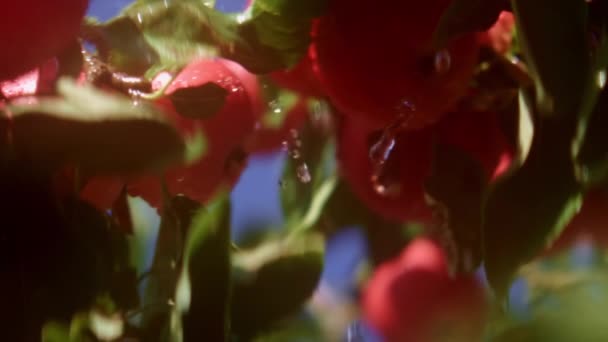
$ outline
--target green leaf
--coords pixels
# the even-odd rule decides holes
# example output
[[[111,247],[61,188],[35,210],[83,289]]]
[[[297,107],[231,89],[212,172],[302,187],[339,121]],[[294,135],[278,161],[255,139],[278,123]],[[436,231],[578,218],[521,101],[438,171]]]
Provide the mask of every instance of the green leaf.
[[[444,47],[450,40],[460,35],[467,33],[487,30],[497,21],[500,12],[509,8],[509,0],[456,0],[451,2],[447,9],[444,11],[434,34],[434,45],[440,48]]]
[[[544,120],[534,136],[529,156],[521,167],[504,179],[497,182],[490,192],[484,207],[483,242],[485,265],[488,279],[498,296],[504,296],[512,277],[520,266],[537,256],[547,245],[557,238],[565,226],[578,211],[582,203],[582,192],[574,174],[574,166],[570,156],[570,143],[571,132],[565,132],[561,123],[554,120]]]
[[[161,169],[171,164],[182,160],[185,147],[184,142],[177,131],[165,118],[164,114],[154,107],[145,103],[134,105],[129,98],[100,91],[88,86],[79,86],[67,79],[61,79],[58,86],[62,98],[41,98],[37,104],[12,106],[11,110],[13,114],[12,125],[12,140],[15,150],[38,162],[59,165],[67,163],[79,165],[84,171],[115,173],[127,173]]]
[[[276,95],[270,102],[267,110],[262,119],[262,124],[266,127],[277,129],[280,128],[285,120],[299,100],[299,96],[293,92],[283,89],[279,89],[276,91]]]
[[[261,41],[254,23],[250,21],[247,21],[238,26],[237,31],[243,41],[232,46],[222,47],[221,51],[221,55],[232,60],[236,61],[249,71],[258,74],[266,74],[276,70],[284,69],[285,65],[280,51],[270,46],[264,45]]]
[[[517,152],[514,161],[520,165],[526,160],[530,151],[532,145],[534,134],[534,121],[533,112],[530,110],[534,105],[529,97],[524,91],[520,91],[518,96],[519,108],[517,119]]]
[[[284,67],[291,67],[297,64],[307,51],[309,45],[311,40],[310,34],[312,23],[311,19],[289,18],[284,16],[276,15],[254,7],[254,13],[249,23],[255,26],[257,37],[262,45],[268,46],[278,51],[281,57]]]
[[[325,12],[328,4],[328,0],[255,0],[254,6],[259,7],[265,11],[274,15],[295,18],[312,18],[320,16]]]
[[[181,88],[171,94],[169,97],[175,107],[176,111],[182,116],[195,119],[200,119],[209,118],[216,114],[223,108],[228,92],[226,89],[212,82],[207,83],[196,87]]]
[[[299,0],[293,1],[281,1],[269,0],[267,1],[256,1],[253,6],[246,13],[238,15],[234,20],[239,23],[237,30],[240,40],[229,46],[222,47],[222,55],[238,62],[250,71],[259,74],[264,74],[296,65],[306,53],[311,40],[310,33],[312,25],[312,17],[317,15],[325,6],[325,0],[303,1]]]
[[[436,209],[441,213],[446,225],[445,237],[454,243],[456,249],[450,257],[450,261],[458,271],[470,272],[477,268],[482,258],[481,243],[482,205],[485,194],[487,181],[480,164],[471,156],[465,152],[455,147],[440,143],[435,146],[432,172],[426,183],[426,190]]]
[[[608,118],[608,91],[605,85],[608,69],[608,34],[605,29],[602,34],[600,45],[595,53],[593,66],[587,84],[586,95],[580,115],[576,138],[573,146],[574,156],[576,160],[578,177],[583,184],[592,186],[608,179],[608,153],[605,129]]]
[[[249,340],[258,334],[272,328],[282,320],[299,311],[310,297],[317,286],[322,271],[323,257],[319,252],[310,252],[301,254],[281,257],[267,262],[254,272],[233,285],[232,320],[232,332],[241,339]]]
[[[113,341],[119,339],[124,334],[125,324],[120,314],[115,313],[111,315],[109,314],[103,313],[97,310],[92,310],[89,314],[89,329],[100,341]]]
[[[543,290],[530,304],[530,318],[524,322],[518,321],[510,322],[493,337],[491,341],[554,341],[558,342],[581,341],[605,341],[608,337],[608,332],[603,328],[608,322],[606,316],[602,314],[603,309],[608,303],[606,275],[603,270],[594,268],[583,270],[569,267],[565,270],[538,266],[533,275],[524,276],[528,280],[546,278],[542,282],[550,287]],[[560,281],[556,279],[567,277],[575,280],[571,285],[563,287],[558,285]]]
[[[61,323],[55,322],[50,322],[45,324],[42,330],[42,342],[62,342],[73,341],[70,335],[69,326]]]
[[[230,202],[226,194],[221,196],[205,210],[200,210],[193,218],[186,241],[183,265],[176,289],[175,308],[172,319],[172,335],[179,340],[188,341],[228,341],[230,323],[229,318],[230,289],[231,285],[230,272]]]
[[[535,82],[537,105],[541,115],[576,117],[580,108],[584,95],[585,85],[590,68],[590,62],[588,57],[587,34],[587,13],[585,1],[569,0],[556,2],[551,0],[528,1],[524,0],[512,0],[512,4],[516,18],[518,36],[521,48],[532,76]]]
[[[324,333],[318,323],[313,321],[310,319],[299,319],[289,323],[279,329],[274,329],[267,333],[258,336],[252,341],[257,342],[273,342],[296,341],[304,340],[307,341],[320,341],[325,338]]]
[[[286,226],[290,229],[305,230],[312,226],[318,219],[336,184],[335,143],[329,134],[310,119],[299,132],[294,132],[287,142],[287,150],[288,160],[285,166],[281,183],[281,197],[283,210],[286,214]],[[321,108],[318,113],[317,124],[323,122],[325,115],[330,115]]]
[[[156,243],[154,256],[149,274],[144,297],[144,306],[148,308],[143,314],[143,325],[146,331],[151,337],[160,335],[163,325],[158,323],[166,320],[170,311],[169,301],[174,299],[176,285],[178,280],[184,247],[184,243],[187,232],[194,216],[198,210],[202,210],[200,204],[183,196],[176,196],[170,199],[169,203],[165,206]]]
[[[214,10],[209,4],[204,1],[185,0],[168,2],[162,1],[145,1],[136,2],[125,9],[123,13],[137,23],[147,41],[159,54],[162,64],[172,68],[182,66],[194,58],[199,57],[217,55],[217,46],[230,46],[240,39],[237,33],[237,23],[230,17]]]
[[[136,24],[133,18],[122,16],[115,18],[104,24],[98,27],[99,33],[102,37],[107,49],[109,63],[118,71],[134,75],[142,75],[153,65],[159,62],[159,55],[148,43],[145,39],[143,34]]]
[[[608,136],[606,133],[606,127],[608,127],[608,89],[604,88],[597,103],[593,113],[589,119],[585,130],[585,134],[582,138],[582,143],[577,156],[578,177],[583,184],[587,186],[593,186],[604,183],[608,180]]]

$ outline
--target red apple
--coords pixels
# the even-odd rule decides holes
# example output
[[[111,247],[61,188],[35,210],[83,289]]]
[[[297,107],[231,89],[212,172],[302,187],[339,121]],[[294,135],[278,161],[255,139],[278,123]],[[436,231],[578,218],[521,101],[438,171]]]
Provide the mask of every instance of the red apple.
[[[344,116],[339,126],[338,139],[338,159],[341,174],[353,191],[370,209],[387,218],[398,221],[414,221],[427,222],[433,217],[425,199],[424,183],[430,175],[433,153],[432,148],[434,139],[455,146],[478,161],[489,179],[494,176],[499,169],[503,173],[510,160],[510,150],[500,129],[497,117],[494,113],[478,112],[469,113],[450,113],[438,124],[419,130],[402,132],[394,137],[394,146],[382,168],[382,176],[379,182],[372,181],[375,171],[370,155],[370,150],[380,139],[382,132],[369,127],[365,122],[352,117]]]
[[[330,4],[325,16],[321,17],[313,31],[313,62],[326,92],[335,106],[347,114],[367,120],[367,124],[379,128],[398,120],[407,121],[406,129],[416,129],[435,122],[464,95],[477,62],[479,43],[477,33],[465,34],[453,40],[443,50],[432,47],[432,38],[440,17],[449,4],[451,0],[433,0],[414,2],[393,0],[381,3],[361,1],[333,0]]]
[[[88,6],[88,0],[19,0],[17,1],[4,1],[2,5],[0,24],[0,31],[2,35],[2,52],[0,56],[0,80],[9,79],[32,69],[37,65],[55,56],[68,46],[77,36],[80,30],[82,20]]]
[[[482,41],[484,45],[487,45],[500,54],[506,54],[510,49],[512,44],[515,25],[515,19],[512,13],[507,11],[502,11],[499,15],[498,19],[494,24],[482,37]]]
[[[380,265],[367,283],[362,300],[363,317],[389,342],[395,341],[422,342],[457,341],[468,342],[481,341],[487,314],[486,299],[482,286],[474,276],[469,274],[452,277],[448,275],[445,254],[436,243],[425,238],[418,238],[409,244],[398,258]]]
[[[236,183],[246,163],[245,143],[254,129],[260,113],[257,83],[254,75],[247,72],[238,64],[222,59],[201,59],[192,62],[181,71],[166,90],[166,95],[170,95],[180,89],[199,86],[212,82],[227,90],[227,96],[224,104],[220,111],[209,118],[189,118],[178,114],[174,106],[168,98],[160,99],[159,104],[176,124],[185,136],[191,137],[198,132],[203,132],[207,145],[207,152],[201,159],[191,164],[171,168],[165,172],[164,178],[170,195],[182,194],[200,202],[205,202],[222,186],[230,187]],[[162,201],[161,185],[157,177],[150,176],[141,178],[128,184],[128,194],[142,197],[154,207],[160,208]]]
[[[0,93],[7,99],[14,99],[20,97],[37,95],[51,92],[53,88],[53,85],[58,75],[58,61],[54,58],[43,62],[39,66],[20,75],[12,79],[8,79],[0,82]]]
[[[323,97],[324,95],[320,82],[314,69],[311,53],[307,53],[297,65],[290,69],[277,71],[270,74],[271,79],[277,84],[282,87],[296,92],[305,97]]]

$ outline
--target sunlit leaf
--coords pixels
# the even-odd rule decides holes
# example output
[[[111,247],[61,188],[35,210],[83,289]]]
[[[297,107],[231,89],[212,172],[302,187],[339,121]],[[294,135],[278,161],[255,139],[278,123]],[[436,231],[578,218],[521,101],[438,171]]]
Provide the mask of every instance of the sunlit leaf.
[[[230,327],[229,317],[230,283],[230,203],[226,195],[221,195],[204,210],[198,211],[192,220],[185,245],[183,266],[176,290],[175,307],[172,319],[173,335],[182,335],[184,341],[198,341],[202,340],[219,341],[227,341]]]
[[[519,43],[530,71],[534,78],[537,98],[536,99],[540,115],[552,115],[576,117],[583,98],[587,76],[590,68],[587,50],[587,12],[585,2],[572,0],[556,2],[549,0],[536,1],[514,0],[512,3],[516,19]]]
[[[128,98],[106,93],[87,86],[79,86],[66,78],[59,81],[59,91],[63,98],[41,98],[36,104],[12,106],[11,110],[13,114],[12,123],[12,140],[15,150],[37,161],[56,165],[66,163],[70,163],[78,165],[85,170],[96,172],[134,172],[162,168],[183,158],[185,144],[178,132],[165,118],[164,114],[154,107],[143,103],[136,105]]]

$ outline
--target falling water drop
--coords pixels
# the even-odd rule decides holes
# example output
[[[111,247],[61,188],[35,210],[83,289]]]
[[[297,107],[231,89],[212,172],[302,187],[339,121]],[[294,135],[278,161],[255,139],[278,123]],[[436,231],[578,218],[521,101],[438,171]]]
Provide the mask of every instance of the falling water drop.
[[[271,110],[273,114],[281,114],[283,110],[279,101],[277,100],[273,100],[269,102],[268,105]]]
[[[347,327],[346,336],[346,342],[363,342],[364,340],[361,329],[360,322],[356,321],[352,323]]]
[[[371,180],[372,186],[375,192],[382,196],[389,197],[397,197],[401,192],[401,185],[398,174],[394,175],[390,173],[391,169],[387,164],[396,145],[396,140],[398,136],[407,126],[411,116],[406,114],[401,114],[391,123],[384,128],[380,137],[370,148],[369,155],[372,167],[372,173]],[[402,101],[402,105],[406,107],[409,113],[415,110],[410,101]]]
[[[293,159],[295,160],[300,159],[301,155],[299,150],[297,149],[293,149],[289,151],[289,156]]]
[[[298,180],[302,182],[303,183],[309,183],[311,180],[311,176],[308,168],[306,163],[302,163],[297,166],[296,171],[297,176]]]
[[[383,135],[378,142],[373,145],[370,150],[370,158],[373,165],[381,165],[385,163],[388,159],[395,145],[395,139],[392,137],[386,137]]]
[[[446,73],[450,70],[451,66],[451,56],[448,50],[444,49],[442,49],[435,54],[433,62],[434,64],[434,69],[437,74],[441,75]]]
[[[376,169],[373,173],[371,178],[372,186],[375,192],[380,195],[384,197],[394,198],[399,196],[401,192],[401,184],[399,181],[389,177],[384,173],[385,169],[382,167]]]
[[[291,160],[295,162],[297,166],[295,170],[297,179],[303,183],[309,183],[312,178],[310,172],[306,163],[302,159],[302,151],[301,153],[302,142],[300,138],[299,133],[296,129],[291,129],[288,136],[286,140],[282,142],[282,150],[287,153],[287,155]],[[280,183],[284,181],[280,181]]]

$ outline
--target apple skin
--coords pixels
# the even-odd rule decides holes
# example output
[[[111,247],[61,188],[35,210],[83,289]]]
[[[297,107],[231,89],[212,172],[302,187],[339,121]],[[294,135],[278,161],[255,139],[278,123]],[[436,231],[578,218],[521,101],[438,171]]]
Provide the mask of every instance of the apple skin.
[[[38,66],[30,70],[11,79],[0,80],[0,94],[8,100],[16,99],[20,97],[34,96],[35,95],[49,94],[53,92],[55,82],[57,79],[59,71],[58,61],[54,58],[53,58],[43,62]]]
[[[89,0],[21,0],[17,1],[5,1],[2,5],[2,18],[0,22],[0,32],[2,32],[2,43],[4,48],[0,57],[0,80],[10,79],[24,73],[58,54],[70,44],[77,36],[80,31],[82,20],[88,7]]]
[[[465,274],[449,277],[444,251],[433,241],[426,238],[417,238],[406,246],[400,256],[379,266],[367,283],[362,298],[363,318],[382,335],[387,342],[398,341],[414,342],[465,341],[473,342],[482,340],[487,314],[487,303],[484,289],[478,280],[471,274]]]
[[[372,210],[385,218],[399,222],[416,221],[423,223],[431,222],[433,214],[426,201],[424,185],[431,172],[434,139],[456,147],[479,162],[488,180],[495,178],[507,169],[511,159],[512,150],[501,131],[496,113],[483,112],[447,113],[443,121],[420,130],[402,132],[396,136],[394,148],[383,167],[391,185],[397,185],[401,189],[393,194],[383,195],[376,190],[372,181],[373,165],[369,155],[371,148],[378,140],[382,132],[369,127],[366,122],[342,114],[338,129],[337,155],[340,173],[358,198]]]
[[[157,103],[175,123],[180,131],[187,137],[191,137],[198,131],[204,133],[207,144],[207,152],[202,158],[190,165],[176,166],[165,171],[164,180],[171,195],[183,194],[193,200],[204,203],[223,187],[230,188],[237,182],[246,164],[247,155],[244,149],[244,145],[251,135],[260,114],[258,99],[259,90],[254,75],[247,72],[238,64],[219,58],[205,59],[193,61],[180,72],[168,87],[165,94],[169,95],[179,89],[199,86],[211,81],[229,91],[226,100],[221,110],[210,118],[202,119],[192,119],[179,115],[168,98],[163,98]],[[162,196],[161,185],[157,177],[149,176],[130,182],[127,187],[130,195],[142,197],[154,207],[160,208],[162,204]]]
[[[80,192],[80,196],[101,210],[110,209],[125,186],[129,195],[142,198],[155,208],[162,210],[163,194],[160,178],[162,178],[170,195],[182,194],[193,200],[204,203],[222,188],[230,188],[237,182],[246,165],[247,157],[245,147],[254,132],[254,128],[261,115],[260,91],[256,76],[248,72],[238,64],[221,58],[209,58],[196,60],[187,65],[175,78],[165,91],[166,96],[180,89],[200,86],[212,81],[228,91],[223,107],[210,118],[191,118],[180,115],[169,98],[165,96],[155,102],[186,139],[190,138],[199,132],[204,134],[207,149],[205,154],[199,159],[189,164],[178,165],[165,170],[162,176],[154,174],[115,176],[87,175],[87,181]],[[159,89],[172,79],[170,74],[162,73],[155,77],[152,83],[154,91]]]
[[[450,3],[450,0],[432,0],[413,3],[408,1],[393,0],[379,4],[363,1],[332,0],[325,15],[317,20],[313,29],[312,56],[316,71],[325,91],[335,106],[346,114],[362,118],[370,125],[379,128],[406,117],[408,123],[406,128],[417,129],[436,122],[465,94],[478,60],[479,45],[479,34],[473,33],[463,35],[449,42],[443,50],[432,47],[432,37],[441,15]],[[436,73],[435,63],[442,66]]]
[[[324,97],[325,93],[316,73],[312,55],[312,48],[309,48],[309,52],[303,56],[302,60],[297,65],[290,69],[276,71],[270,74],[270,78],[278,85],[286,89],[292,90],[304,97]]]
[[[496,22],[482,36],[482,44],[492,48],[497,54],[506,54],[511,49],[513,38],[513,32],[515,28],[515,19],[513,13],[508,11],[502,11],[499,15]]]

